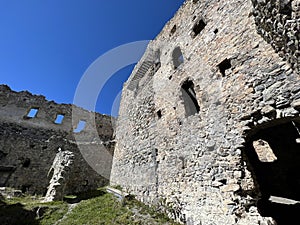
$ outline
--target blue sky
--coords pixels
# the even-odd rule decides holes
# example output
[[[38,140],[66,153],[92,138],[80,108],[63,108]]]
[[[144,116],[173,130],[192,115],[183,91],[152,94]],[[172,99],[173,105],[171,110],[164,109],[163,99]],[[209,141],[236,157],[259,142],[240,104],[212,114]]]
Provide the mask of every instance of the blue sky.
[[[72,103],[77,84],[88,67],[100,56],[111,49],[129,42],[154,39],[161,30],[166,22],[171,18],[185,0],[79,0],[8,0],[0,0],[0,83],[7,84],[15,91],[27,90],[35,94],[45,95],[48,100],[53,100],[59,103]],[[98,98],[96,111],[110,115],[112,103],[132,70],[133,66],[127,66],[112,77],[103,90]]]

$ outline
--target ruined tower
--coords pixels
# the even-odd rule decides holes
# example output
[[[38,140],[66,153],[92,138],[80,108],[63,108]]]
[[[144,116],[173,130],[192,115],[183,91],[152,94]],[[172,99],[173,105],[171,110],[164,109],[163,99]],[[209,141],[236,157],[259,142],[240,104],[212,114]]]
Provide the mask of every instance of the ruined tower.
[[[150,43],[145,54],[124,86],[116,132],[116,146],[110,183],[119,185],[142,201],[162,208],[172,217],[187,224],[286,224],[295,219],[299,211],[300,189],[299,161],[300,157],[300,91],[299,70],[300,0],[187,0],[174,17],[166,25],[156,39]]]

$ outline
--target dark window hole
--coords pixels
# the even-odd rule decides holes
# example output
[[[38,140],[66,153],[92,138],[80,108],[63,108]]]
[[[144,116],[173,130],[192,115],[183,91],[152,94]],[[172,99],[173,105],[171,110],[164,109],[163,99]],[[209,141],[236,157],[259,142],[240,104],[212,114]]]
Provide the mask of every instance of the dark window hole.
[[[28,158],[26,158],[23,163],[22,165],[24,168],[28,168],[30,166],[31,160]]]
[[[158,119],[161,119],[162,117],[162,113],[160,109],[159,111],[158,109],[157,114]]]
[[[227,183],[227,179],[222,179],[218,181],[224,185],[228,184]]]
[[[176,31],[177,29],[177,26],[175,24],[172,28],[170,33],[171,33],[172,36]]]
[[[223,77],[225,77],[226,73],[226,70],[230,69],[232,65],[231,64],[231,60],[226,58],[226,59],[221,62],[218,66],[219,70]]]
[[[193,30],[192,36],[195,37],[205,28],[206,24],[202,19],[200,20],[194,25]]]

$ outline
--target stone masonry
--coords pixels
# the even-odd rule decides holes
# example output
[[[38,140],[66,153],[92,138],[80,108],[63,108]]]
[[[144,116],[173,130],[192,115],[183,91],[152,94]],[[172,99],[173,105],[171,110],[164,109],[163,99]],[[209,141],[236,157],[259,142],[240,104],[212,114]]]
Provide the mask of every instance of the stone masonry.
[[[191,225],[218,225],[245,224],[249,225],[292,224],[298,220],[300,193],[299,194],[300,126],[299,36],[299,0],[187,0],[173,18],[166,25],[156,39],[150,43],[145,54],[124,86],[116,132],[116,144],[110,184],[119,185],[145,203],[157,206],[179,221]]]
[[[8,86],[0,85],[0,186],[12,187],[23,191],[21,192],[32,194],[47,195],[47,200],[57,199],[61,199],[64,195],[86,191],[108,184],[108,179],[111,168],[111,160],[113,153],[114,143],[112,140],[113,136],[112,117],[93,113],[82,109],[72,105],[62,104],[57,104],[52,101],[48,101],[42,96],[33,95],[27,91],[19,92],[12,91]],[[102,151],[100,146],[105,146],[109,150],[111,157],[103,158],[99,163],[103,173],[97,173],[85,160],[78,146],[82,145],[91,152],[87,153],[93,156],[95,148],[99,150],[98,155]],[[96,121],[97,137],[90,132],[91,128],[92,120]],[[78,122],[85,123],[85,127],[81,126],[81,130],[76,130]],[[78,111],[72,119],[72,110]],[[99,136],[101,141],[96,141]]]

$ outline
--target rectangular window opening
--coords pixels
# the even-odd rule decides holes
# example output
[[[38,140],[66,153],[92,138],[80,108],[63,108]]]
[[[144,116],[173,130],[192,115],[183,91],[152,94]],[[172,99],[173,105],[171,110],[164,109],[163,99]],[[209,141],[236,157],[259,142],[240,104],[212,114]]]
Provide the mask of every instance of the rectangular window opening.
[[[39,109],[37,108],[31,108],[27,115],[27,118],[35,118],[37,115]]]
[[[163,111],[159,110],[158,109],[157,114],[158,119],[161,119],[162,117],[162,112]]]
[[[231,60],[226,58],[226,59],[221,62],[218,66],[219,70],[223,77],[225,77],[226,73],[226,70],[230,69],[232,67],[231,62]]]
[[[74,133],[78,133],[84,130],[84,129],[86,125],[86,121],[82,120],[80,120],[77,125],[78,126],[74,129]]]
[[[62,114],[57,114],[55,122],[55,124],[62,124],[64,117],[64,115]]]
[[[193,32],[192,35],[194,39],[198,34],[200,34],[201,31],[205,28],[206,24],[202,19],[200,20],[195,24],[193,28]]]
[[[267,141],[260,139],[259,140],[253,141],[253,146],[258,157],[261,162],[273,162],[277,160],[277,158],[272,149]]]

